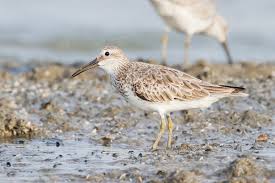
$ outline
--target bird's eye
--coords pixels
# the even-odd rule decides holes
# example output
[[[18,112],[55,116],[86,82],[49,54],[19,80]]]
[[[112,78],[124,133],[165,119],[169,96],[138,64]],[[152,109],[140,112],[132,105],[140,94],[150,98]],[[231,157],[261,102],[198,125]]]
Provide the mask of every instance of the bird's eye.
[[[105,56],[109,56],[111,54],[109,52],[105,52]]]

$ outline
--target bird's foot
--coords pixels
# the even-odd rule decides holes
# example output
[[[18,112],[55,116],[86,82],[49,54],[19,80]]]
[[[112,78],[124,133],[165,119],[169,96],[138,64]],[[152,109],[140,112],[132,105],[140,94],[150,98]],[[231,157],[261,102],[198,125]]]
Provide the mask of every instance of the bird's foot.
[[[172,148],[171,144],[168,144],[166,147],[167,150],[171,150]]]
[[[158,144],[154,143],[151,148],[151,151],[155,151],[158,150]]]

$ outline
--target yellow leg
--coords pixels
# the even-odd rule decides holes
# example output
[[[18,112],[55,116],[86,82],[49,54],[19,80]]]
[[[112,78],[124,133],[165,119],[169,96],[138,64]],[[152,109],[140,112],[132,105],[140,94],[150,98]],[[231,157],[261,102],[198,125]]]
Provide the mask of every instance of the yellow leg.
[[[168,116],[167,114],[168,128],[168,139],[167,148],[169,148],[170,150],[171,146],[172,140],[173,127],[174,127],[170,114]]]
[[[162,63],[163,65],[167,65],[167,53],[168,41],[169,37],[168,36],[168,31],[165,31],[161,39],[162,45]]]
[[[153,145],[152,144],[152,149],[155,150],[157,149],[159,142],[165,130],[166,125],[165,116],[161,115],[161,119],[160,130],[156,139]]]

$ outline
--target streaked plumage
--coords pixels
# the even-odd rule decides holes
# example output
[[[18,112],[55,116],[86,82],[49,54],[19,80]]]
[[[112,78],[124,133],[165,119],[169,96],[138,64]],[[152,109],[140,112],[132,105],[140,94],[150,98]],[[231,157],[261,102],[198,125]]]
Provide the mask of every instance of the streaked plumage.
[[[207,107],[221,98],[233,96],[247,96],[247,94],[243,93],[244,88],[219,85],[215,85],[201,80],[187,74],[178,70],[163,66],[139,62],[130,62],[124,54],[119,48],[109,46],[104,48],[96,59],[81,68],[74,73],[73,77],[91,68],[97,66],[105,70],[110,76],[112,85],[128,102],[146,111],[156,111],[161,115],[162,121],[162,128],[164,121],[170,117],[170,112],[194,108]],[[158,140],[154,144],[153,148],[157,148]],[[168,119],[171,128],[172,124],[172,121]],[[171,140],[170,138],[168,146],[171,147]],[[172,133],[171,129],[168,131]]]
[[[163,19],[169,28],[171,28],[179,32],[183,32],[186,36],[185,41],[185,63],[187,63],[189,59],[189,48],[193,34],[205,34],[213,37],[217,39],[222,45],[227,55],[229,64],[233,62],[229,52],[227,45],[227,39],[228,29],[226,21],[217,13],[216,6],[214,0],[150,0],[154,7],[158,13]],[[167,29],[163,36],[162,42],[163,44],[163,60],[166,64],[167,56],[167,50],[166,52],[168,41],[168,32]]]

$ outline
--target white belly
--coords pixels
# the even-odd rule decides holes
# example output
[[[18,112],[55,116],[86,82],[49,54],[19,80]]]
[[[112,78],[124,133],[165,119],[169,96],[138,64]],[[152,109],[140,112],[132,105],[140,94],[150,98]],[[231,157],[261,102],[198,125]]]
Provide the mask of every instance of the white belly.
[[[143,100],[136,96],[132,94],[128,94],[127,101],[131,104],[143,110],[147,111],[151,111],[158,112],[163,114],[175,111],[179,111],[184,110],[196,108],[204,108],[208,107],[213,103],[217,101],[221,98],[223,98],[223,96],[211,96],[196,100],[190,101],[180,101],[176,100],[168,102],[150,102]]]
[[[168,1],[166,5],[167,6],[162,6],[156,7],[158,11],[160,16],[163,18],[167,25],[176,30],[176,31],[183,32],[189,34],[201,33],[205,30],[212,24],[213,20],[212,18],[206,19],[201,19],[193,15],[191,9],[187,7],[187,8],[179,6],[171,5]]]

